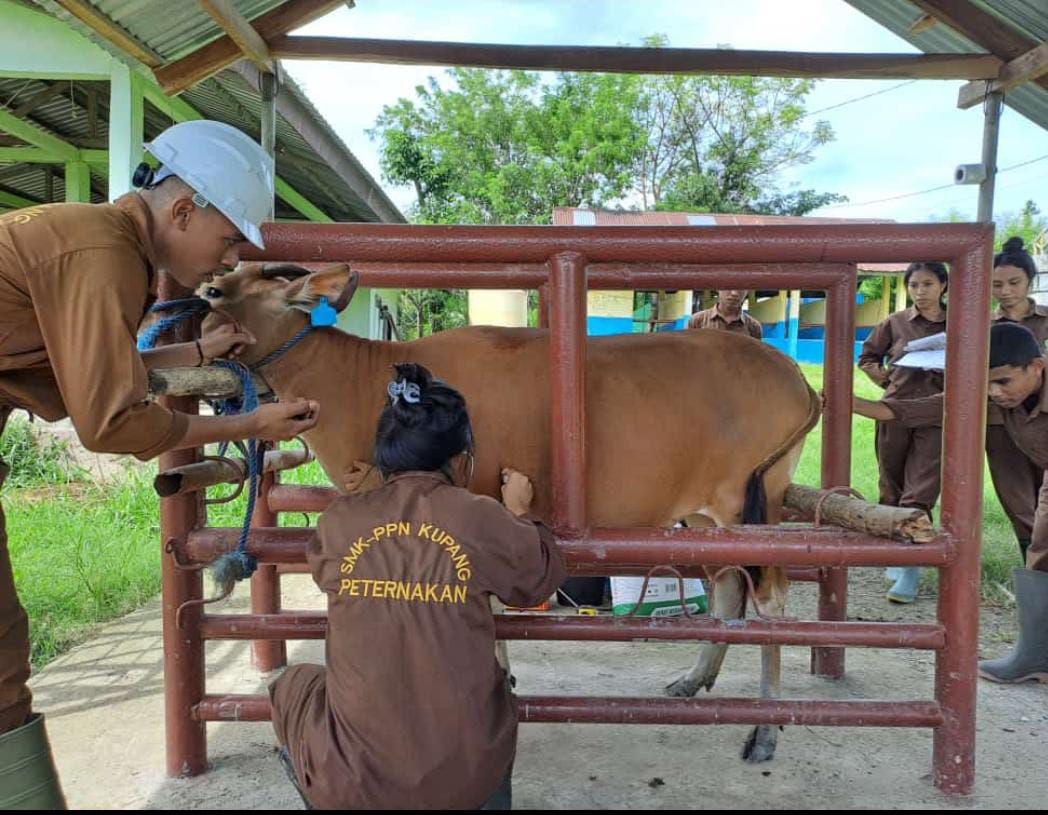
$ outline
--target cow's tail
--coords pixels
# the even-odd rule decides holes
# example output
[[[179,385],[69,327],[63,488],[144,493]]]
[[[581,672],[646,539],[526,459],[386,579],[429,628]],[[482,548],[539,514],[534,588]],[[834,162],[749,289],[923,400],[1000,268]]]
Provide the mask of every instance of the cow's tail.
[[[821,413],[821,399],[816,391],[805,383],[809,393],[809,410],[804,423],[799,427],[778,447],[767,456],[753,471],[746,486],[742,518],[742,524],[765,524],[767,520],[767,501],[764,483],[764,476],[768,470],[797,444],[818,423]]]

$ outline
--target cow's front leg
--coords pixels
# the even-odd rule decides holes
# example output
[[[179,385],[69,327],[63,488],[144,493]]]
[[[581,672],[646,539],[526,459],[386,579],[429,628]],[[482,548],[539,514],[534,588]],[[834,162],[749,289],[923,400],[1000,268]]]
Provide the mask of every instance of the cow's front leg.
[[[667,695],[674,697],[692,697],[701,687],[711,691],[718,676],[728,648],[726,643],[702,643],[698,660],[695,666],[676,681],[667,686]],[[745,590],[742,577],[736,570],[725,570],[711,586],[711,616],[718,619],[740,619],[745,615]]]
[[[757,589],[757,602],[763,614],[775,617],[782,617],[785,609],[786,587],[785,572],[780,568],[764,568]],[[774,757],[780,727],[775,725],[759,725],[752,730],[745,743],[741,754],[743,759],[751,763],[758,763],[770,760]],[[781,694],[781,647],[777,645],[762,646],[761,661],[761,699],[778,699]]]

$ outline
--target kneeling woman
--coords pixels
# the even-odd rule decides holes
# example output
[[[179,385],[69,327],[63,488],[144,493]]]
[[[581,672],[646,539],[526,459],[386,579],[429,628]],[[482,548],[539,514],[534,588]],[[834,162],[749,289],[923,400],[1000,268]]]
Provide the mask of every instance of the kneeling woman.
[[[466,491],[472,468],[472,432],[463,396],[418,365],[399,365],[376,431],[375,462],[386,481],[372,492],[338,497],[321,517],[307,556],[314,579],[329,599],[325,666],[302,665],[289,668],[270,688],[274,726],[303,797],[314,807],[342,809],[509,808],[509,787],[516,745],[517,705],[505,673],[496,662],[491,595],[512,606],[532,606],[546,599],[566,577],[563,561],[548,529],[527,517],[532,495],[530,481],[519,473],[504,470],[502,491],[505,504]]]

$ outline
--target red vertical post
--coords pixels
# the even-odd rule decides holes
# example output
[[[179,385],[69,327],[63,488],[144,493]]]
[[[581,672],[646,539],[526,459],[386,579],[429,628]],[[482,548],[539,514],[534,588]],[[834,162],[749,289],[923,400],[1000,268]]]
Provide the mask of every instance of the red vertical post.
[[[588,525],[587,511],[585,429],[586,301],[585,258],[577,253],[568,252],[555,255],[550,261],[550,332],[549,336],[552,446],[551,455],[553,510],[554,527],[565,537],[582,537]]]
[[[974,783],[976,676],[979,615],[983,473],[988,355],[990,276],[992,227],[988,225],[982,241],[955,261],[950,271],[951,302],[947,319],[947,347],[941,513],[941,526],[958,550],[956,558],[939,572],[938,620],[946,627],[946,647],[937,653],[935,694],[944,714],[944,723],[933,733],[933,763],[935,783],[944,793],[967,795]]]
[[[280,576],[275,565],[261,564],[251,579],[251,608],[253,614],[271,614],[280,612],[281,606]],[[287,661],[286,642],[282,640],[273,641],[252,641],[252,665],[261,672],[268,672],[285,665]],[[276,527],[278,522],[277,514],[268,507],[268,492],[277,481],[277,473],[266,473],[261,476],[259,482],[260,493],[257,497],[251,522],[251,527]],[[266,444],[264,448],[269,449],[271,445]]]
[[[549,282],[539,287],[538,292],[538,328],[549,328]]]
[[[205,695],[204,646],[199,634],[200,606],[192,607],[182,615],[183,629],[176,626],[176,612],[185,601],[202,599],[202,572],[180,569],[170,549],[171,543],[184,541],[189,532],[202,525],[205,517],[202,492],[192,493],[160,499],[160,524],[162,551],[162,636],[163,640],[166,750],[166,768],[169,776],[197,775],[207,769],[205,724],[192,718],[192,709]],[[160,457],[159,466],[162,470],[194,463],[200,457],[198,448],[165,453]],[[164,301],[192,295],[165,274],[160,281],[159,298]],[[171,409],[196,414],[199,401],[194,398],[162,398],[161,403]],[[190,325],[180,330],[180,340],[191,339]]]
[[[855,332],[856,271],[850,266],[850,273],[827,291],[823,385],[827,406],[822,422],[822,487],[826,488],[850,485],[853,372]],[[828,568],[819,584],[818,619],[840,621],[846,619],[847,601],[847,568]],[[831,678],[840,678],[844,675],[845,653],[843,648],[812,648],[811,672]]]

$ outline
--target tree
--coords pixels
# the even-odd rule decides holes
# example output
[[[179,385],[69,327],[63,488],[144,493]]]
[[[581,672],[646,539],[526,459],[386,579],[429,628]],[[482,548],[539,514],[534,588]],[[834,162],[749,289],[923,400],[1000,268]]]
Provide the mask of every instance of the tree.
[[[1048,245],[1048,219],[1042,213],[1033,200],[1027,200],[1019,214],[1007,214],[997,219],[995,234],[995,250],[999,252],[1005,241],[1012,236],[1022,237],[1026,250],[1034,254],[1043,253]]]

